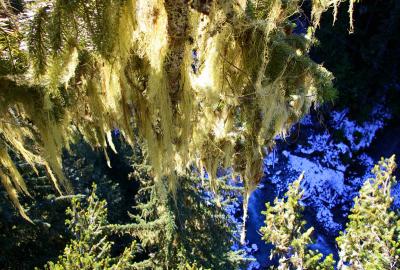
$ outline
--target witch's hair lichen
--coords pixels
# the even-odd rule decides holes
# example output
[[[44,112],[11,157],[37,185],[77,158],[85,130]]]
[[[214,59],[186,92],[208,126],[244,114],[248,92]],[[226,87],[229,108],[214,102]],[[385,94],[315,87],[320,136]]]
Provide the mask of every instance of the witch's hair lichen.
[[[133,127],[137,128],[139,136],[145,139],[154,177],[159,180],[168,179],[170,192],[176,192],[177,174],[193,164],[208,171],[213,186],[217,185],[214,180],[218,166],[232,166],[234,173],[241,176],[245,184],[245,208],[250,193],[256,186],[262,174],[263,148],[271,146],[276,135],[285,134],[289,127],[307,112],[312,105],[332,96],[332,75],[306,55],[311,45],[310,37],[293,33],[288,26],[292,17],[301,11],[300,1],[265,0],[205,1],[140,0],[72,1],[41,1],[27,8],[35,12],[35,17],[28,19],[27,36],[29,68],[23,76],[4,76],[0,78],[0,140],[3,146],[1,162],[3,168],[7,162],[7,150],[14,149],[34,167],[36,163],[45,164],[54,181],[54,185],[60,192],[69,191],[68,183],[64,178],[61,165],[61,151],[74,140],[77,131],[93,146],[105,149],[109,144],[114,151],[110,132],[117,127],[131,145],[135,142]],[[322,12],[339,4],[340,0],[320,1],[312,1],[312,28],[317,27]],[[24,190],[19,174],[8,169],[2,172],[3,184],[9,188],[14,204],[19,205],[8,180],[12,178],[13,188]],[[36,143],[29,146],[25,144],[27,137]]]

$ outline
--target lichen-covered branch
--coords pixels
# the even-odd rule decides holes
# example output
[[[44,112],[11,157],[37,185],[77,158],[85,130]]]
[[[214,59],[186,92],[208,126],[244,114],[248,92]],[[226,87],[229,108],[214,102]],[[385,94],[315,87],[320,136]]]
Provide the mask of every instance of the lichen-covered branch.
[[[18,49],[27,52],[29,67],[24,75],[28,83],[24,86],[2,80],[0,84],[0,110],[6,114],[5,120],[17,117],[33,124],[31,129],[21,129],[11,125],[1,130],[5,137],[18,139],[6,141],[26,158],[47,163],[67,191],[69,186],[62,175],[60,151],[74,140],[74,133],[80,132],[92,146],[105,149],[108,145],[114,150],[110,132],[117,127],[132,145],[135,140],[133,126],[137,129],[140,137],[145,139],[154,177],[160,181],[166,176],[170,193],[174,193],[179,184],[177,174],[194,164],[207,170],[214,189],[218,186],[215,177],[218,166],[232,166],[237,174],[241,175],[245,183],[246,199],[260,179],[263,149],[272,145],[276,135],[283,134],[308,111],[311,105],[333,97],[332,74],[307,56],[313,36],[294,33],[290,18],[301,11],[300,1],[261,0],[257,1],[227,1],[223,0],[197,1],[139,0],[73,1],[55,0],[51,1],[39,1],[27,8],[37,14],[32,18],[21,19],[22,31],[27,37],[28,53],[21,42]],[[321,12],[341,2],[335,1],[313,1],[313,27],[317,26]],[[34,139],[38,151],[28,151],[25,142],[26,137]]]

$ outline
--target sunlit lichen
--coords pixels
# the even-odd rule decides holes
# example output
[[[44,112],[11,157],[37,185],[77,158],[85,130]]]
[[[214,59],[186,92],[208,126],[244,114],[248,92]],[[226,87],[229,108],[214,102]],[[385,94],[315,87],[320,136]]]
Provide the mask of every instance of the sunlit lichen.
[[[264,146],[271,146],[276,135],[283,134],[308,111],[312,105],[332,96],[332,75],[322,67],[309,59],[307,53],[311,43],[306,36],[293,33],[288,26],[291,16],[301,11],[299,1],[262,0],[256,1],[195,1],[145,0],[68,1],[56,0],[39,5],[29,31],[29,57],[32,72],[18,78],[7,76],[0,81],[0,110],[3,114],[1,120],[30,124],[26,127],[10,125],[1,129],[1,140],[19,153],[33,167],[38,163],[44,164],[54,180],[54,174],[60,181],[60,186],[55,182],[56,189],[68,192],[69,186],[62,173],[61,150],[74,140],[77,131],[93,146],[104,150],[109,146],[116,152],[112,142],[111,130],[118,128],[130,144],[135,143],[134,126],[147,143],[148,157],[153,169],[153,176],[160,181],[168,179],[170,192],[175,192],[179,173],[196,164],[201,171],[205,168],[214,187],[217,168],[231,166],[236,174],[241,176],[245,184],[245,213],[250,192],[255,188],[262,174],[261,168]],[[322,12],[341,1],[313,1],[312,26],[317,27]],[[39,151],[27,150],[26,138],[31,139]],[[21,179],[14,172],[14,187],[18,188]],[[3,182],[10,186],[6,178]]]

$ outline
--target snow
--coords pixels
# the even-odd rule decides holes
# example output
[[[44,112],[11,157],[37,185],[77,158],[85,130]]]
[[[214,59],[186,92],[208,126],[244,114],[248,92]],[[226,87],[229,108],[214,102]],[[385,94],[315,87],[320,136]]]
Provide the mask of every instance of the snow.
[[[343,131],[346,138],[350,142],[350,147],[353,151],[357,151],[365,148],[369,146],[375,136],[376,132],[384,126],[385,120],[390,119],[391,116],[383,106],[379,105],[374,108],[371,114],[373,116],[370,121],[366,121],[361,124],[358,124],[354,121],[352,121],[347,117],[348,111],[347,109],[339,112],[332,112],[332,118],[333,126],[335,126],[337,130]]]
[[[341,225],[334,221],[331,209],[336,206],[337,200],[339,198],[343,195],[345,189],[344,184],[344,176],[343,172],[327,168],[320,165],[319,163],[313,162],[307,159],[293,155],[286,151],[281,153],[288,158],[287,167],[299,174],[304,170],[304,179],[301,183],[301,188],[303,189],[304,193],[302,201],[306,206],[312,206],[316,211],[316,216],[318,221],[327,231],[335,233],[342,229]]]
[[[314,134],[309,136],[308,141],[311,143],[305,146],[299,145],[295,151],[301,153],[310,155],[319,153],[322,158],[320,162],[324,164],[328,167],[344,172],[347,168],[340,160],[342,155],[348,154],[350,158],[352,155],[349,146],[341,142],[336,144],[333,142],[332,137],[326,130],[323,134]]]
[[[392,188],[391,193],[392,199],[393,197],[393,202],[392,207],[395,209],[399,209],[400,207],[400,184],[398,183],[396,183]]]
[[[348,110],[337,111],[331,112],[331,119],[322,127],[309,114],[300,123],[300,132],[304,138],[299,140],[290,148],[282,138],[277,138],[277,147],[264,160],[264,171],[268,182],[274,186],[277,196],[282,196],[291,182],[298,178],[303,170],[305,174],[301,186],[305,192],[301,203],[315,215],[316,221],[328,235],[336,236],[343,226],[338,222],[338,218],[346,217],[349,210],[353,204],[353,198],[358,195],[358,190],[366,179],[371,176],[371,170],[374,164],[373,160],[365,151],[371,143],[377,131],[385,125],[385,121],[390,118],[390,114],[382,106],[378,105],[374,109],[369,120],[363,123],[358,123],[350,119]],[[357,164],[358,172],[354,172],[354,164]],[[400,186],[398,194],[400,199]],[[349,169],[352,163],[353,169]]]
[[[333,191],[338,194],[342,194],[343,190],[343,183],[344,177],[342,172],[333,170],[331,169],[325,168],[318,164],[310,161],[308,159],[299,157],[294,155],[288,155],[289,166],[300,172],[305,171],[304,177],[309,180],[302,182],[302,187],[305,192],[304,197],[305,198],[312,195],[314,189],[322,193],[327,192],[327,188]]]
[[[374,164],[374,162],[372,158],[365,153],[361,153],[358,157],[359,162],[362,166],[363,165],[368,168],[373,168]]]
[[[300,124],[304,126],[309,126],[313,125],[312,117],[309,114],[305,116],[300,120]]]
[[[264,216],[260,213],[261,206],[267,201],[276,196],[282,198],[288,187],[304,170],[304,178],[301,183],[304,194],[301,202],[306,210],[307,220],[312,222],[312,226],[318,226],[315,232],[316,242],[309,247],[320,250],[325,255],[336,252],[334,245],[328,242],[336,237],[343,228],[345,219],[353,205],[353,199],[366,179],[372,176],[371,170],[375,162],[367,153],[367,149],[371,144],[378,130],[384,127],[385,123],[391,116],[382,106],[378,105],[374,109],[368,121],[359,123],[350,119],[348,110],[334,111],[328,121],[321,126],[318,121],[309,114],[300,121],[300,131],[295,143],[289,144],[281,137],[276,137],[276,147],[263,159],[265,179],[260,183],[250,199],[248,209],[252,224],[247,223],[254,228],[259,228],[264,223]],[[252,262],[247,269],[259,269],[265,263],[264,258],[269,251],[261,240],[256,243],[249,243],[242,247],[232,247],[238,249],[243,248],[249,258],[259,258],[260,262]],[[237,203],[227,206],[226,210],[239,225],[242,219],[235,217],[241,210],[242,197]],[[400,185],[395,185],[392,190],[395,208],[400,208]],[[254,235],[256,231],[250,232],[253,239],[258,239]]]
[[[258,250],[258,246],[256,244],[252,244],[251,247],[254,252],[257,252]]]

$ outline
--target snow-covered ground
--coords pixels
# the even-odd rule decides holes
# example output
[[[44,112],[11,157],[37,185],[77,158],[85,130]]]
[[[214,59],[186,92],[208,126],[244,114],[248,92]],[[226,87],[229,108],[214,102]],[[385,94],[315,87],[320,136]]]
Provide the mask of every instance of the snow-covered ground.
[[[370,121],[359,124],[347,118],[348,110],[334,111],[328,124],[331,130],[314,128],[318,125],[308,115],[300,124],[299,130],[308,130],[305,140],[300,140],[292,147],[279,151],[280,146],[284,149],[285,140],[279,139],[277,153],[271,153],[266,159],[266,176],[276,188],[278,196],[284,193],[288,184],[295,180],[303,170],[305,175],[302,185],[304,192],[303,203],[315,213],[316,220],[328,235],[336,235],[343,228],[340,222],[335,221],[338,213],[346,216],[352,202],[364,180],[371,175],[370,171],[373,165],[373,159],[367,155],[365,151],[371,143],[377,131],[384,126],[385,121],[391,116],[381,106],[377,106],[371,114]]]
[[[332,112],[329,120],[321,124],[315,116],[308,115],[292,130],[292,134],[296,134],[294,142],[290,143],[282,138],[277,138],[276,148],[264,159],[264,168],[265,176],[259,188],[252,194],[256,199],[250,199],[249,214],[249,226],[257,232],[248,231],[248,239],[258,244],[259,253],[270,249],[260,246],[262,242],[257,240],[258,235],[257,231],[263,224],[263,217],[260,212],[260,202],[256,202],[265,194],[263,204],[267,201],[271,201],[274,196],[281,197],[287,191],[287,186],[297,178],[303,170],[305,175],[301,185],[305,193],[302,201],[306,210],[305,217],[312,226],[316,227],[316,243],[310,246],[320,250],[325,254],[333,252],[334,246],[328,242],[338,235],[339,231],[343,229],[346,218],[361,185],[370,176],[374,161],[366,152],[379,129],[383,128],[390,115],[382,106],[376,106],[372,113],[369,121],[361,123],[349,119],[347,110]],[[258,260],[265,260],[265,256],[255,254]],[[400,194],[400,187],[395,187],[393,191],[398,193]],[[400,202],[396,198],[394,204],[400,206]],[[265,262],[259,262],[265,266]],[[274,192],[271,195],[271,188]]]

